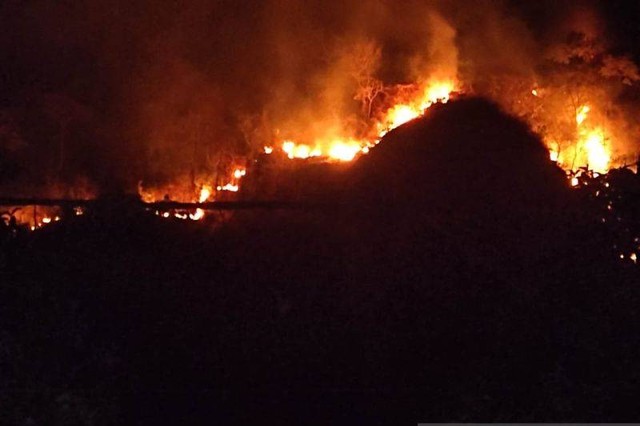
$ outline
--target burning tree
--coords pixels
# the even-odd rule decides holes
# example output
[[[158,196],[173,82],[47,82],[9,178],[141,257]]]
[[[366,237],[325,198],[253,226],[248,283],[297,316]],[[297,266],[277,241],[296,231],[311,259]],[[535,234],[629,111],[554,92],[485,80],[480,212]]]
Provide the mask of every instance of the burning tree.
[[[610,55],[603,45],[595,39],[584,34],[575,32],[569,34],[564,42],[549,49],[544,61],[537,70],[537,75],[524,78],[516,76],[512,79],[501,77],[490,86],[490,96],[499,100],[506,109],[525,119],[537,133],[542,136],[550,151],[550,157],[566,169],[575,171],[582,167],[601,173],[606,172],[612,165],[622,165],[628,160],[618,155],[620,151],[628,152],[632,142],[638,134],[637,126],[632,125],[627,109],[620,99],[625,92],[640,80],[640,74],[635,64],[627,58]]]
[[[350,74],[356,83],[354,99],[361,102],[363,111],[366,115],[367,119],[371,118],[373,102],[384,90],[384,86],[383,82],[374,76],[379,67],[382,55],[381,47],[373,41],[359,42],[350,47],[352,60]]]

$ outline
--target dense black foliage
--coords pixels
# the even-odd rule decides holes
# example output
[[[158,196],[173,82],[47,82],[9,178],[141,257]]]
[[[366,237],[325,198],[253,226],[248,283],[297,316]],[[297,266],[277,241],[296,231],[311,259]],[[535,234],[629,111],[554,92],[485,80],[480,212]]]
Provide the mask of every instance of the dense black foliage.
[[[428,116],[390,133],[371,154],[361,159],[332,194],[339,207],[295,211],[239,212],[215,231],[200,223],[172,222],[131,209],[103,210],[68,219],[31,234],[11,237],[5,229],[0,260],[0,396],[7,424],[210,424],[216,420],[245,424],[249,421],[312,423],[392,424],[434,421],[626,421],[637,419],[638,347],[638,272],[635,265],[618,262],[611,249],[615,237],[602,222],[591,198],[570,190],[538,141],[524,126],[485,101],[470,98],[429,110]]]

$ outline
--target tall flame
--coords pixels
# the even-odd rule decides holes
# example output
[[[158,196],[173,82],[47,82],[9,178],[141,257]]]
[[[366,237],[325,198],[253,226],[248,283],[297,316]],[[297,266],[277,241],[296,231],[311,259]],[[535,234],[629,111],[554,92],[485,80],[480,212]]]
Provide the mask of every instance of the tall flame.
[[[605,143],[604,131],[598,127],[588,129],[583,126],[591,109],[588,105],[583,105],[577,110],[576,117],[576,122],[578,127],[579,141],[579,149],[583,149],[586,154],[586,158],[587,166],[592,170],[599,173],[605,173],[608,171],[611,155]]]
[[[554,141],[547,141],[550,159],[567,169],[576,170],[581,167],[587,167],[591,170],[598,173],[607,173],[611,165],[611,154],[610,147],[606,140],[605,133],[602,127],[592,125],[590,115],[593,110],[590,105],[585,104],[578,107],[575,111],[576,138],[561,152],[560,145]],[[572,182],[573,186],[577,185],[577,181],[575,178]]]
[[[606,173],[608,170],[611,156],[604,142],[604,135],[601,129],[597,129],[587,133],[584,140],[584,149],[586,149],[588,165],[590,169],[598,173]]]
[[[198,200],[199,203],[203,203],[208,200],[211,195],[212,191],[212,187],[208,185],[203,185],[200,191],[199,197]]]

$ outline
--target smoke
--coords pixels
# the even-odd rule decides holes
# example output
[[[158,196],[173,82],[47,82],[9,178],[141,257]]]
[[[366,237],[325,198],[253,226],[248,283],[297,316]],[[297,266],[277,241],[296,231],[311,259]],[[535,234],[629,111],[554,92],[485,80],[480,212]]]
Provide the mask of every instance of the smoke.
[[[410,83],[423,84],[431,80],[457,78],[461,87],[490,95],[495,79],[517,78],[528,86],[539,81],[545,58],[571,33],[578,32],[602,39],[603,19],[590,2],[563,4],[553,1],[423,1],[359,0],[328,2],[321,0],[269,0],[249,3],[225,0],[199,0],[186,3],[167,1],[88,0],[77,2],[5,2],[0,12],[3,87],[0,91],[4,116],[13,128],[4,131],[0,148],[1,164],[18,162],[10,177],[0,173],[8,190],[25,183],[60,181],[72,184],[77,176],[86,177],[103,190],[118,188],[132,192],[139,181],[163,183],[179,177],[212,174],[224,158],[249,155],[288,137],[308,144],[337,137],[359,137],[367,132],[372,108],[384,108],[385,93],[368,100],[368,113],[363,86],[380,82],[386,87]],[[61,103],[79,106],[64,117],[49,112],[61,109],[42,100],[54,94]],[[28,161],[43,156],[51,161]],[[5,149],[10,138],[12,150]],[[17,134],[22,143],[14,144]]]

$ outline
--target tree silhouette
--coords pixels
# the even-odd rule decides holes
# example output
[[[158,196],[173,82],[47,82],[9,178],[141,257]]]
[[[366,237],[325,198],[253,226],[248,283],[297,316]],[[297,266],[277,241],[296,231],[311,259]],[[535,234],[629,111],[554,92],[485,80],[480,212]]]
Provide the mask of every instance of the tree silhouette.
[[[373,41],[356,42],[350,49],[350,54],[351,64],[350,74],[356,83],[356,87],[354,99],[361,102],[363,111],[366,115],[367,120],[371,117],[372,107],[374,100],[384,91],[384,84],[378,79],[374,75],[379,67],[381,59],[381,47]]]

